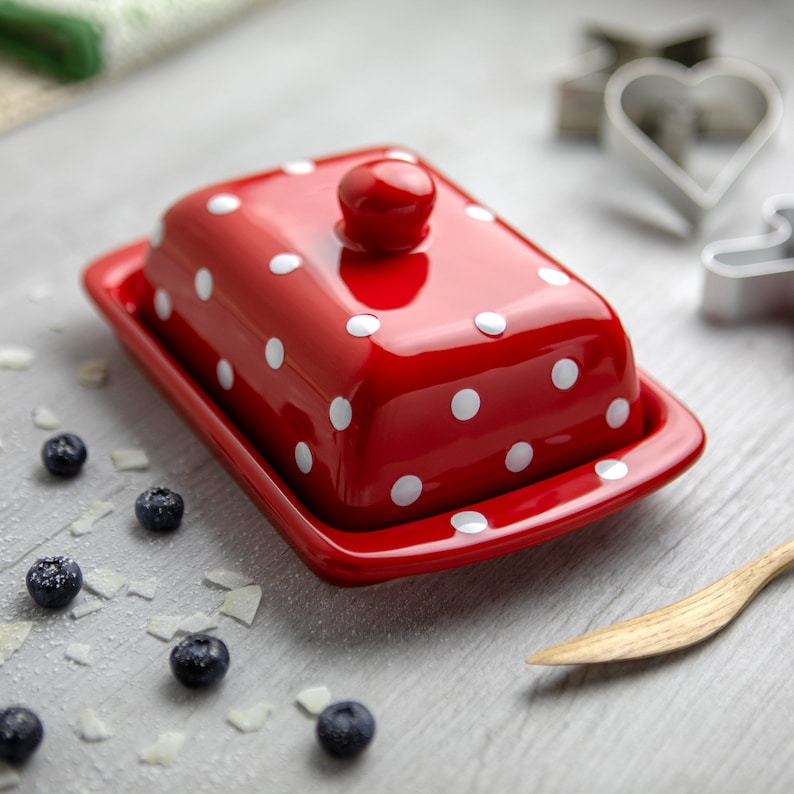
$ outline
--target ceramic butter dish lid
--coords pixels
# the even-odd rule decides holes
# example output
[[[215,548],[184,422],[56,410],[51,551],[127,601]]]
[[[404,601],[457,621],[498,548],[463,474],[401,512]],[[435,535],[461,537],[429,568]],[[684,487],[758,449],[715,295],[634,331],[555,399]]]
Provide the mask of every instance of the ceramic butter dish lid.
[[[635,368],[630,344],[610,305],[582,282],[409,151],[383,148],[290,164],[269,172],[208,187],[183,198],[165,213],[150,239],[105,257],[87,268],[86,286],[140,363],[244,484],[308,565],[327,580],[360,584],[477,561],[539,542],[621,507],[671,479],[696,458],[705,442],[699,424],[682,405]]]

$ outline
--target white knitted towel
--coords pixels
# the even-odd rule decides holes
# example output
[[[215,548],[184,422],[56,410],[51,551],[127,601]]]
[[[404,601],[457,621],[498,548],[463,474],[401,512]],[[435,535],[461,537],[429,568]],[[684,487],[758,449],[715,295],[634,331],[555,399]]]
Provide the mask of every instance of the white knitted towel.
[[[117,78],[208,35],[266,0],[14,0],[18,5],[95,21],[101,30],[102,70],[97,77],[82,83],[69,84],[31,70],[28,66],[9,57],[0,57],[0,133],[69,102],[99,82]]]

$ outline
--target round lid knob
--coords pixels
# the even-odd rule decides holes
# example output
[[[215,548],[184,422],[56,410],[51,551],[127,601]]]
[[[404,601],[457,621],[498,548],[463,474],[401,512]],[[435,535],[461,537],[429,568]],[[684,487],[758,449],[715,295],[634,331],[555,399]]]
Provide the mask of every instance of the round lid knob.
[[[416,164],[398,159],[381,159],[356,166],[344,175],[338,186],[338,197],[344,219],[340,231],[347,246],[371,254],[399,253],[415,248],[426,236],[429,230],[428,220],[436,198],[435,184],[427,170]]]

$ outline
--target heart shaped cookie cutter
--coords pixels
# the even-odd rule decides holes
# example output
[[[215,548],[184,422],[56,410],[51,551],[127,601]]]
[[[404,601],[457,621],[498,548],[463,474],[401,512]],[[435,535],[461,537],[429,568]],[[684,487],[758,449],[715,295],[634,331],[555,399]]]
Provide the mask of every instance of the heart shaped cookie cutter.
[[[789,310],[794,315],[794,194],[771,196],[762,206],[762,216],[769,228],[767,234],[713,242],[703,248],[702,259],[706,272],[701,310],[708,319],[720,322],[739,322],[782,314]]]
[[[632,61],[614,72],[605,89],[605,121],[603,133],[607,147],[678,210],[691,224],[696,225],[707,211],[716,206],[744,170],[769,140],[781,122],[783,111],[782,95],[775,81],[763,69],[742,60],[719,58],[705,60],[690,68],[666,59],[648,58]],[[689,145],[695,137],[740,137],[741,142],[711,184],[705,188],[680,164]]]
[[[586,50],[576,61],[570,72],[558,83],[558,132],[564,135],[573,135],[584,138],[597,138],[600,132],[604,107],[604,91],[609,78],[618,68],[634,60],[651,57],[673,60],[689,67],[711,57],[712,44],[716,34],[710,25],[702,23],[690,23],[665,31],[647,32],[622,28],[593,21],[585,26],[582,32]]]

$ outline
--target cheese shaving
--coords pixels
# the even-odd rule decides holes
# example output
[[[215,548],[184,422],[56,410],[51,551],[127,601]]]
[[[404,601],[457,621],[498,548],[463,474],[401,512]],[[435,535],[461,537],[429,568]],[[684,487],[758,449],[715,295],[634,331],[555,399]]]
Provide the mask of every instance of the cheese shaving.
[[[205,579],[211,583],[229,590],[239,589],[253,583],[253,579],[247,575],[237,572],[224,569],[214,569],[205,573]]]
[[[66,658],[84,666],[91,666],[92,662],[91,657],[92,646],[90,644],[72,643],[66,647],[65,654]]]
[[[274,708],[271,703],[261,702],[245,709],[230,709],[226,716],[226,721],[241,732],[246,733],[254,732],[260,730],[264,725]]]
[[[318,716],[331,702],[331,695],[329,690],[325,685],[307,688],[298,693],[296,699],[296,703],[312,716]]]
[[[155,595],[157,587],[157,582],[156,578],[152,578],[145,580],[130,580],[127,591],[127,595],[133,595],[141,597],[148,600],[152,600]]]
[[[75,732],[80,739],[86,742],[100,742],[108,739],[113,735],[106,725],[92,709],[86,709],[78,719],[75,728]]]
[[[123,449],[111,451],[111,459],[115,468],[117,471],[144,470],[148,468],[150,464],[148,456],[144,450],[136,449]]]
[[[4,761],[0,761],[0,790],[6,790],[17,787],[21,783],[21,778],[11,765]]]
[[[180,625],[184,619],[180,616],[164,615],[154,615],[149,618],[146,630],[151,635],[163,640],[168,641],[172,640],[179,629]]]
[[[251,627],[262,597],[262,588],[257,585],[249,585],[226,593],[221,612]]]
[[[104,607],[104,602],[99,599],[90,599],[72,609],[70,613],[73,618],[77,620],[100,610]]]
[[[71,534],[78,537],[91,532],[94,524],[102,518],[110,514],[114,509],[114,505],[109,502],[95,501],[83,515],[70,524]]]
[[[178,626],[178,631],[189,634],[196,633],[202,633],[218,627],[218,623],[217,619],[209,616],[202,612],[198,612],[193,615],[183,619]]]
[[[0,346],[0,369],[24,370],[29,368],[35,359],[35,354],[32,349],[21,346],[9,346]]]
[[[19,649],[26,639],[31,630],[33,625],[32,621],[21,621],[12,623],[0,622],[0,667],[6,661]]]
[[[60,419],[47,407],[42,405],[34,408],[32,414],[33,425],[41,429],[52,430],[58,428],[61,423]]]
[[[90,591],[106,599],[112,599],[117,595],[127,582],[125,577],[111,570],[104,568],[100,568],[84,575],[83,584]]]
[[[97,388],[107,384],[109,377],[109,368],[107,362],[102,359],[96,359],[83,362],[78,366],[76,373],[76,379],[82,385],[91,388]]]
[[[173,732],[166,732],[159,735],[155,743],[143,749],[140,753],[140,760],[144,763],[163,766],[167,767],[171,765],[187,740],[187,735],[182,732],[175,731]]]

